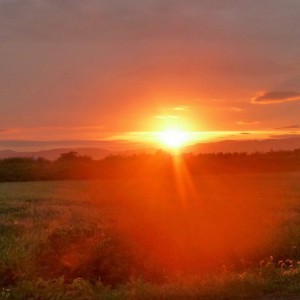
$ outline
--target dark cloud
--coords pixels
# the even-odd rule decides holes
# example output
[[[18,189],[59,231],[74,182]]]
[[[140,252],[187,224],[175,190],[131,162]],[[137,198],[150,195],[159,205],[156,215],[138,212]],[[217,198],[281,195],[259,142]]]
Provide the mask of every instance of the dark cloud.
[[[252,99],[252,103],[263,104],[267,104],[280,103],[294,101],[299,101],[300,99],[300,94],[299,92],[291,91],[273,91],[269,92],[265,92],[262,94]]]
[[[277,129],[291,129],[300,128],[300,126],[295,124],[296,125],[289,125],[281,127],[274,128]]]
[[[239,134],[243,135],[250,135],[252,133],[246,132],[243,132]]]

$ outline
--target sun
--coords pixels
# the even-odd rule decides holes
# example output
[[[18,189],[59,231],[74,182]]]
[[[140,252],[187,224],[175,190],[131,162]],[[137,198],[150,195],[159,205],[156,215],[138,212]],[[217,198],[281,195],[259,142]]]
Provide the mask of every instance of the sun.
[[[185,144],[187,142],[188,138],[188,133],[184,131],[180,130],[167,130],[160,133],[159,136],[160,141],[166,146],[170,148],[179,148]]]

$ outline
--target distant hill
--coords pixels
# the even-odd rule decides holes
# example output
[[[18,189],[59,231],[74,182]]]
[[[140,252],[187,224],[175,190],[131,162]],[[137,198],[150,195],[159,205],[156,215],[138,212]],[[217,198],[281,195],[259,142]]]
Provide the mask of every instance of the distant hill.
[[[276,139],[254,140],[239,140],[241,141],[233,140],[227,140],[216,142],[200,143],[183,148],[183,152],[203,153],[224,152],[257,152],[255,151],[262,152],[266,152],[272,150],[276,151],[281,150],[292,150],[300,147],[300,138],[289,138],[285,139]]]
[[[254,140],[227,140],[216,142],[199,143],[183,148],[181,152],[203,153],[226,152],[247,152],[249,153],[258,151],[259,152],[267,152],[271,150],[277,151],[278,150],[292,150],[300,147],[300,138],[287,138],[285,139],[276,139]],[[135,154],[146,153],[153,154],[158,149],[147,147],[143,148],[141,143],[136,149],[126,150],[122,151],[118,150],[113,151],[95,147],[87,148],[78,148],[74,147],[60,148],[48,150],[36,151],[20,151],[6,150],[0,151],[0,158],[19,157],[42,157],[51,160],[55,160],[63,153],[75,151],[80,155],[86,155],[98,160],[110,155],[118,154],[127,156]]]

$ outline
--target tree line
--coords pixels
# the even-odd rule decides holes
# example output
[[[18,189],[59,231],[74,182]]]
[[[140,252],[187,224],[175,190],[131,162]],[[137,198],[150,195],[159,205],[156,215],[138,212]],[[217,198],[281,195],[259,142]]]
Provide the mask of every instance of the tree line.
[[[145,176],[173,176],[182,166],[192,174],[222,173],[284,172],[289,172],[300,171],[300,149],[296,149],[289,151],[276,151],[248,153],[242,153],[238,152],[230,153],[219,153],[199,154],[187,153],[176,156],[164,151],[160,150],[153,154],[148,154],[144,153],[127,156],[119,155],[112,155],[100,160],[95,160],[87,156],[82,156],[75,152],[62,153],[59,158],[53,161],[42,158],[25,157],[6,158],[0,160],[0,181],[32,181],[55,180],[80,179],[117,178],[123,178]]]

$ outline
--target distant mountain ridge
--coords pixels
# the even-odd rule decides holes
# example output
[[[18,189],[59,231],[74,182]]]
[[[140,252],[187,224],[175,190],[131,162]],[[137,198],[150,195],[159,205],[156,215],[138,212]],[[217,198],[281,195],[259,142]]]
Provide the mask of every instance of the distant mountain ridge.
[[[184,152],[204,153],[221,152],[247,152],[249,153],[258,151],[259,152],[266,152],[272,150],[276,151],[283,150],[292,150],[300,148],[300,138],[287,138],[283,139],[276,139],[254,140],[225,140],[216,142],[202,143],[195,144],[184,148]]]
[[[182,148],[182,152],[203,153],[226,152],[266,152],[272,150],[276,151],[281,150],[291,150],[300,148],[300,138],[288,138],[284,139],[276,139],[254,140],[226,140],[214,142],[199,143]],[[83,148],[69,147],[67,148],[58,148],[49,150],[31,151],[24,151],[4,150],[0,151],[0,158],[23,157],[32,157],[36,158],[41,157],[51,160],[55,160],[63,153],[74,151],[81,155],[86,155],[98,160],[110,155],[116,154],[125,155],[129,155],[141,153],[153,153],[159,148],[142,148],[138,148],[135,150],[113,151],[95,147],[89,148]]]

